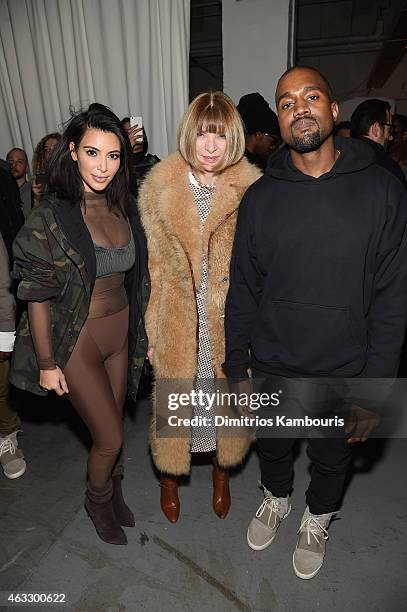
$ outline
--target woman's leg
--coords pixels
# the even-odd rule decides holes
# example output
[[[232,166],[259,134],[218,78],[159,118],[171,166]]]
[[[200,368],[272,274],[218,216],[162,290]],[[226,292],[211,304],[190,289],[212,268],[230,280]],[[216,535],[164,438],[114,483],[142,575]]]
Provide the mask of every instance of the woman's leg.
[[[103,346],[108,354],[109,346],[113,346],[116,342],[117,351],[110,353],[104,364],[116,403],[117,413],[122,420],[124,402],[126,397],[127,385],[128,357],[128,340],[127,336],[128,322],[128,307],[115,315],[108,329],[104,329],[103,338]],[[135,527],[135,519],[133,513],[124,501],[121,482],[123,477],[123,448],[119,453],[111,474],[112,475],[113,491],[112,502],[115,514],[119,522],[122,526]]]
[[[111,475],[122,445],[122,410],[125,394],[125,379],[122,371],[127,372],[127,320],[118,314],[87,321],[81,332],[74,350],[64,371],[69,389],[69,399],[88,427],[93,440],[93,444],[88,460],[88,485],[85,506],[101,539],[112,544],[127,544],[127,539],[120,525],[121,521],[115,510],[115,490]],[[130,511],[123,524],[134,525],[134,519]]]
[[[88,475],[91,482],[95,487],[101,488],[105,487],[110,478],[112,470],[122,446],[122,412],[121,407],[117,405],[116,400],[104,361],[105,355],[89,330],[89,324],[98,321],[100,326],[104,319],[92,320],[86,323],[81,332],[74,350],[64,370],[69,390],[68,398],[82,418],[89,429],[93,442],[88,461]]]

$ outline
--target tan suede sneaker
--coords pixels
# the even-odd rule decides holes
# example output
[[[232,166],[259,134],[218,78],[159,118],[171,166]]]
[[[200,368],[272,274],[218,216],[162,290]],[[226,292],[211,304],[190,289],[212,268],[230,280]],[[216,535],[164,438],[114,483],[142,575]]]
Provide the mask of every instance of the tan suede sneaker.
[[[318,515],[311,514],[307,505],[302,519],[300,528],[298,532],[299,535],[293,557],[293,566],[295,574],[302,579],[311,579],[318,573],[323,564],[326,548],[326,540],[329,538],[327,530],[331,519],[335,513],[330,513]]]
[[[288,497],[278,498],[274,496],[266,487],[260,485],[264,493],[264,499],[257,511],[255,516],[249,525],[247,533],[247,541],[249,546],[254,550],[262,550],[268,547],[273,541],[281,522],[287,517],[291,510]]]
[[[5,476],[10,479],[14,479],[19,477],[25,473],[26,469],[26,464],[23,453],[19,447],[18,449],[17,432],[14,432],[6,436],[0,436],[0,460]]]

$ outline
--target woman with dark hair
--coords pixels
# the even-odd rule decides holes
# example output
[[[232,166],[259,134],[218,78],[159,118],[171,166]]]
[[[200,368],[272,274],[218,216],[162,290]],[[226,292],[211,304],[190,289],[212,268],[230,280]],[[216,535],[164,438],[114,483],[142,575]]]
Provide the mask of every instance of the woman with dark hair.
[[[38,206],[42,195],[43,195],[48,179],[48,172],[49,162],[55,147],[61,138],[61,133],[49,133],[40,140],[35,149],[32,162],[32,171],[33,177],[32,182],[33,204],[34,206]]]
[[[14,244],[15,269],[21,278],[17,297],[28,302],[28,315],[23,315],[18,331],[10,381],[18,387],[40,394],[53,390],[59,395],[68,394],[68,398],[89,428],[93,442],[88,461],[88,482],[85,506],[102,540],[114,544],[127,544],[122,526],[134,526],[133,514],[122,499],[121,482],[123,472],[122,453],[122,415],[128,380],[130,396],[135,397],[145,352],[144,312],[149,291],[145,238],[138,217],[135,201],[128,191],[128,138],[113,111],[99,104],[92,104],[87,111],[78,114],[71,119],[54,151],[49,176],[50,188],[19,233]]]

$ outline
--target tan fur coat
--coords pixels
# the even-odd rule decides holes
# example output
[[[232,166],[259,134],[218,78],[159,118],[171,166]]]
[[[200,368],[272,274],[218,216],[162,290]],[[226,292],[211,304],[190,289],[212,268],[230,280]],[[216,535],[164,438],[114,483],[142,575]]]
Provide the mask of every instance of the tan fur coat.
[[[139,196],[139,205],[142,222],[147,236],[151,282],[151,295],[146,314],[146,328],[150,347],[154,347],[152,363],[156,380],[163,379],[194,379],[197,371],[197,337],[198,323],[195,293],[200,284],[202,255],[206,254],[208,258],[208,287],[207,306],[214,373],[217,378],[224,378],[221,366],[224,360],[224,306],[229,283],[229,266],[239,204],[245,191],[260,175],[259,170],[244,159],[237,164],[227,169],[219,176],[210,211],[201,236],[199,212],[193,197],[188,178],[189,167],[179,153],[175,153],[155,166],[143,182]],[[182,438],[165,438],[156,436],[156,408],[155,404],[150,441],[154,462],[160,471],[177,475],[190,473],[190,434]],[[230,438],[219,437],[217,444],[218,463],[226,467],[236,465],[242,461],[251,442],[246,438]]]

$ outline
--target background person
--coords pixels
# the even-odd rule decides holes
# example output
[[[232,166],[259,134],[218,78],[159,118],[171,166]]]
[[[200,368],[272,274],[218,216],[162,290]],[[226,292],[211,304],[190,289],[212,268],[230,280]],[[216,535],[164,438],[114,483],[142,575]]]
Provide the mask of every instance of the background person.
[[[267,161],[269,157],[279,146],[281,142],[280,133],[277,116],[272,110],[267,102],[258,92],[243,95],[238,103],[237,108],[241,116],[246,129],[245,141],[246,145],[245,152],[245,157],[252,163],[259,167],[260,170],[264,171],[267,165]]]
[[[393,138],[393,128],[392,117],[390,105],[388,102],[378,99],[368,99],[357,106],[352,115],[351,120],[351,138],[359,138],[373,149],[376,159],[376,163],[385,168],[395,176],[406,188],[406,183],[404,175],[399,165],[390,156],[387,151],[389,144]]]
[[[8,169],[6,170],[0,167],[0,231],[6,247],[10,263],[12,266],[12,244],[14,239],[24,222],[24,216],[22,211],[20,195],[19,189],[16,181]]]
[[[11,291],[11,281],[7,251],[3,240],[0,234],[0,462],[5,476],[10,479],[19,478],[26,470],[26,463],[21,449],[18,444],[17,435],[21,426],[21,422],[16,411],[10,402],[9,395],[9,360],[13,350],[15,338],[15,305],[13,295]]]
[[[62,135],[58,133],[52,133],[43,137],[36,146],[32,162],[32,171],[33,177],[32,181],[33,201],[33,206],[38,206],[42,195],[44,193],[48,179],[49,163],[51,156],[56,145],[59,141]]]
[[[348,137],[350,137],[350,121],[343,121],[336,124],[333,132],[335,136]]]
[[[27,176],[29,169],[28,157],[23,149],[17,147],[10,150],[7,154],[6,159],[9,164],[11,173],[16,181],[19,188],[23,214],[25,219],[31,210],[32,206],[32,185]]]
[[[130,158],[131,187],[133,195],[137,197],[138,189],[145,176],[154,165],[161,160],[155,155],[148,153],[148,139],[144,127],[140,128],[136,126],[131,127],[129,117],[122,118],[122,125],[128,134],[132,150],[132,154]]]
[[[390,154],[393,160],[398,163],[407,181],[407,116],[399,114],[393,114],[393,121],[394,129],[393,136],[393,140],[391,143]]]

